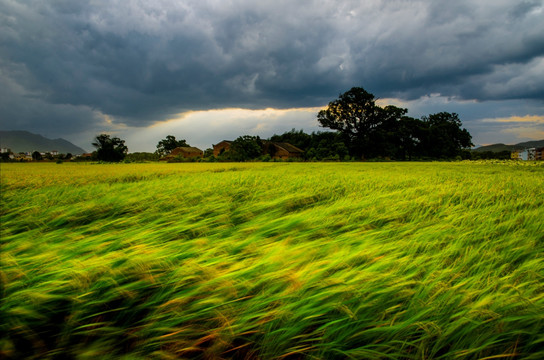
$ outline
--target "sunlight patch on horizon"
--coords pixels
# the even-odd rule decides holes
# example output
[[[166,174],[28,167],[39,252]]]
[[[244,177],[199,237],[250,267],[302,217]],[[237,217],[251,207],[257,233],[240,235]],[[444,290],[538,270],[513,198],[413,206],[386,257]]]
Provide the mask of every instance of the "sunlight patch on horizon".
[[[434,93],[425,95],[413,100],[405,100],[398,98],[379,98],[376,100],[376,104],[382,107],[384,107],[388,105],[392,105],[397,107],[406,108],[410,111],[412,108],[425,106],[442,105],[455,103],[458,104],[470,104],[477,103],[477,101],[472,99],[461,99],[453,97],[444,96],[439,93]]]
[[[521,126],[517,127],[509,128],[501,130],[501,133],[511,134],[515,135],[519,139],[523,139],[527,138],[533,140],[540,140],[544,139],[544,130],[536,128],[535,126],[531,127],[532,126]]]
[[[226,120],[245,119],[252,119],[259,118],[266,119],[277,118],[291,114],[311,113],[317,115],[318,112],[325,107],[309,107],[307,108],[294,108],[282,109],[270,108],[254,110],[253,109],[235,108],[188,111],[179,113],[169,119],[162,121],[157,121],[148,128],[160,127],[173,122],[182,122],[199,119],[218,120],[222,119]]]
[[[531,123],[544,124],[544,116],[540,115],[526,115],[524,116],[515,116],[495,118],[490,118],[482,119],[481,122],[492,123]]]
[[[489,125],[494,124],[503,128],[497,132],[504,134],[514,135],[517,139],[522,140],[530,139],[531,140],[539,140],[544,139],[544,116],[540,115],[529,115],[519,116],[516,115],[508,117],[487,118],[479,120],[479,122]]]
[[[259,110],[255,110],[236,108],[196,111],[180,113],[168,120],[155,123],[145,128],[132,128],[125,133],[128,143],[133,144],[128,150],[133,151],[154,151],[156,145],[159,140],[170,134],[176,136],[177,140],[184,139],[193,146],[205,149],[223,140],[233,140],[242,135],[260,136],[265,139],[275,134],[281,134],[294,128],[308,132],[320,130],[317,120],[317,114],[321,107],[314,107],[310,108],[301,108],[279,109],[270,108]]]

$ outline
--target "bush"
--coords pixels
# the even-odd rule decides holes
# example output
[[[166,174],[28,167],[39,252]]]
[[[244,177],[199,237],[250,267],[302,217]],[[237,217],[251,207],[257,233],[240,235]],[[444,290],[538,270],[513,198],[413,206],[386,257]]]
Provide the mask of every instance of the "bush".
[[[261,161],[264,162],[268,162],[273,159],[272,158],[270,155],[271,154],[267,154],[262,156],[258,159]]]

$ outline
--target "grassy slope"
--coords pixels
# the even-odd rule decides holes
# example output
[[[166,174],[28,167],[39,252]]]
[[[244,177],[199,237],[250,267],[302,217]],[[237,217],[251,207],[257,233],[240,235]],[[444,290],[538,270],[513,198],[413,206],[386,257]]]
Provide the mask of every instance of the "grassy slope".
[[[289,358],[356,359],[542,358],[544,305],[543,263],[544,166],[461,163],[350,164],[148,164],[126,165],[42,164],[2,164],[2,302],[0,327],[3,356],[46,358],[69,355],[79,358],[118,358],[122,355],[146,358]]]

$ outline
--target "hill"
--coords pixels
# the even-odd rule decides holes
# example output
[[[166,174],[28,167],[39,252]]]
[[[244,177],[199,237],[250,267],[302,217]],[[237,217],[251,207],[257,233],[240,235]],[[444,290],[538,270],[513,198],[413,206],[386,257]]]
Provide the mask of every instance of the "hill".
[[[35,151],[46,152],[50,152],[54,150],[65,154],[70,153],[74,155],[86,153],[87,151],[62,138],[54,139],[49,139],[38,134],[34,134],[27,131],[0,131],[0,146],[3,148],[10,148],[14,153]]]
[[[519,143],[515,145],[514,145],[516,149],[525,148],[540,147],[544,147],[544,140],[538,140],[534,141],[530,141]]]
[[[485,152],[489,151],[493,152],[510,151],[518,149],[530,148],[535,147],[544,147],[544,140],[539,140],[535,141],[529,141],[520,143],[513,145],[508,145],[500,143],[480,147],[472,150],[478,152]]]

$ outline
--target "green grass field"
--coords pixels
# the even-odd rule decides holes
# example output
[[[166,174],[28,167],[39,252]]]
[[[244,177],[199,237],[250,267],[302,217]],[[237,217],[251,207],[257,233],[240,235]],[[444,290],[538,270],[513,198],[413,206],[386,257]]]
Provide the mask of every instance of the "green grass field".
[[[107,165],[77,164],[1,164],[1,273],[2,289],[0,358],[73,359],[476,359],[544,359],[544,164],[514,162],[494,163],[359,163],[127,164]]]

